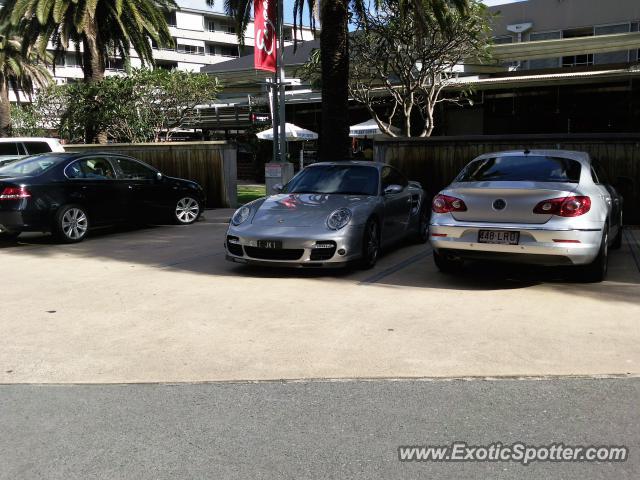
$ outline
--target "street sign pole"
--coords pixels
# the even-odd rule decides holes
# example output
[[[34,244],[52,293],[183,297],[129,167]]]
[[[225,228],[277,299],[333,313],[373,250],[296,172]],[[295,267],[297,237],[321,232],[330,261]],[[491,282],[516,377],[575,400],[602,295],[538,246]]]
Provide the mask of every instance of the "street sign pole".
[[[293,164],[287,161],[287,148],[285,122],[285,86],[284,43],[283,0],[267,0],[271,2],[275,2],[275,14],[271,25],[274,31],[276,44],[271,44],[275,47],[275,67],[270,85],[271,89],[271,96],[273,139],[273,153],[271,161],[265,164],[265,182],[268,195],[272,193],[272,188],[277,184],[285,184],[292,178],[294,169]],[[273,12],[273,3],[267,10]],[[255,3],[260,6],[260,11],[263,11],[262,4]]]
[[[274,142],[277,137],[279,145],[279,161],[285,163],[287,160],[286,148],[287,150],[285,120],[285,86],[284,55],[284,37],[283,0],[277,0],[277,12],[276,16],[277,26],[277,37],[278,45],[276,59],[276,73],[278,76],[278,104],[279,136],[276,137],[274,131]]]

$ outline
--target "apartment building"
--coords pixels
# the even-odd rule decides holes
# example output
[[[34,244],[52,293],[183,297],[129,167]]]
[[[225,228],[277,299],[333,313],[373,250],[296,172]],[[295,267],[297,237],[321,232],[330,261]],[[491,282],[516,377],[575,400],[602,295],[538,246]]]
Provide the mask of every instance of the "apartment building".
[[[638,32],[640,28],[640,2],[628,0],[526,0],[513,3],[490,7],[491,12],[496,14],[493,27],[494,43],[499,44],[508,44],[518,42],[579,38],[624,33]],[[591,53],[560,55],[545,59],[537,59],[513,63],[516,69],[534,70],[556,68],[586,67],[596,65],[619,64],[634,62],[639,59],[638,49],[601,53]]]
[[[198,72],[204,66],[226,61],[253,52],[253,23],[249,23],[244,40],[244,50],[239,44],[233,19],[224,13],[224,1],[217,2],[213,7],[209,7],[204,0],[177,0],[178,10],[165,13],[175,42],[174,48],[159,48],[154,44],[154,57],[159,67],[166,68],[176,68],[181,70]],[[82,69],[75,52],[68,52],[58,59],[52,73],[57,83],[65,83],[83,78]],[[124,71],[124,61],[118,57],[111,57],[107,63],[107,75],[117,74]],[[308,40],[314,38],[314,33],[311,29],[305,27],[297,29],[297,39]],[[287,45],[293,44],[293,26],[285,24],[285,41]],[[140,67],[141,63],[135,52],[131,52],[131,63],[133,67]]]

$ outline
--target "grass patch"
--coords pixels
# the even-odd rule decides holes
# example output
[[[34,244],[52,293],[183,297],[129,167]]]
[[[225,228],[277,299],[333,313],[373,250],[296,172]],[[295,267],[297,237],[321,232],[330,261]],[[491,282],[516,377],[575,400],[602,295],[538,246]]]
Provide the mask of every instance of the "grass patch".
[[[243,205],[254,200],[265,196],[265,185],[237,185],[237,200],[239,205]]]

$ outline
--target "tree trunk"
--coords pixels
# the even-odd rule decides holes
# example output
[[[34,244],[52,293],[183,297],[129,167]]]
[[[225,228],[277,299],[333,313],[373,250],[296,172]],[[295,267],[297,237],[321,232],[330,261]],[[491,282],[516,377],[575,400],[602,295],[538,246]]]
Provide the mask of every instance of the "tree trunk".
[[[0,136],[2,138],[11,136],[11,109],[9,97],[9,91],[8,86],[4,80],[0,80]]]
[[[88,83],[93,83],[103,81],[106,67],[106,60],[100,47],[97,24],[90,22],[83,36],[83,65],[84,81]],[[100,126],[90,121],[85,126],[85,141],[88,143],[96,143],[103,144],[107,143],[107,133],[100,128]]]
[[[322,78],[322,114],[318,157],[321,161],[350,159],[351,153],[349,133],[348,98],[349,61],[348,40],[348,0],[324,0],[320,3],[321,7],[320,17],[322,28],[320,36],[320,47]]]

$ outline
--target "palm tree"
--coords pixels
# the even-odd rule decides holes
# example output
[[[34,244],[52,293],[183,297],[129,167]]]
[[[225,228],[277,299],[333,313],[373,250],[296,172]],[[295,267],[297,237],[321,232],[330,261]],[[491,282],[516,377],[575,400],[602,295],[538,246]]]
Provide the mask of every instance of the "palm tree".
[[[11,132],[11,107],[9,97],[9,93],[12,89],[19,101],[21,92],[31,95],[35,86],[45,86],[52,80],[46,67],[43,63],[44,58],[32,50],[23,50],[21,38],[9,36],[0,36],[0,137],[8,137]]]
[[[173,0],[7,0],[0,12],[0,23],[8,23],[12,25],[25,24],[24,45],[37,45],[39,51],[44,52],[49,42],[55,46],[55,56],[59,56],[72,49],[81,58],[85,82],[97,82],[103,78],[109,56],[119,55],[128,66],[131,49],[135,50],[143,64],[154,64],[150,39],[162,47],[173,44],[164,12],[177,8]],[[105,141],[106,137],[89,125],[87,129],[87,141]]]
[[[294,33],[297,23],[301,24],[305,3],[308,8],[311,26],[314,25],[314,12],[319,9],[321,29],[320,37],[322,108],[319,153],[320,160],[346,159],[350,157],[349,120],[348,116],[349,38],[349,15],[361,15],[369,6],[369,0],[294,0]],[[443,22],[447,11],[452,7],[464,11],[468,5],[468,0],[398,0],[403,11],[411,10],[417,12],[421,27],[427,29],[432,21]],[[241,41],[251,17],[252,0],[225,0],[225,8],[228,14],[236,19],[238,35]],[[424,11],[433,12],[434,18],[425,17]],[[213,5],[216,0],[207,0],[207,5]],[[375,5],[382,3],[374,0]]]

